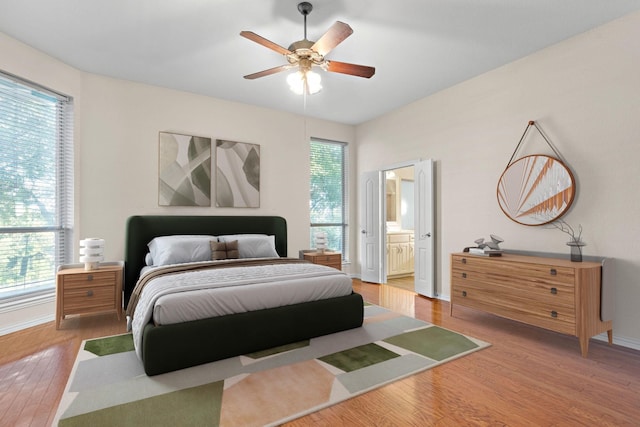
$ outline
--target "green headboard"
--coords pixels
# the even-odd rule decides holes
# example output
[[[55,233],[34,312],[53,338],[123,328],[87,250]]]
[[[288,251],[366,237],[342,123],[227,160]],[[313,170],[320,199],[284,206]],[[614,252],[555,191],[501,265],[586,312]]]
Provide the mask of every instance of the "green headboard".
[[[200,234],[211,235],[240,234],[266,234],[275,236],[276,250],[281,257],[287,257],[287,228],[285,219],[278,216],[176,216],[146,215],[129,217],[126,224],[125,259],[124,303],[126,307],[141,270],[145,265],[145,257],[148,251],[147,245],[153,238],[158,236]]]

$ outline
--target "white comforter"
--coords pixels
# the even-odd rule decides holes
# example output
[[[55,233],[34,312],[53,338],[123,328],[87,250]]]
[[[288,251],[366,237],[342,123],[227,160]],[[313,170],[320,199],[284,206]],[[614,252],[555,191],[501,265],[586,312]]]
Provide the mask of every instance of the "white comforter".
[[[341,271],[329,267],[308,263],[282,264],[197,270],[156,277],[150,280],[143,289],[133,315],[131,326],[137,356],[142,358],[141,345],[143,329],[153,316],[154,324],[170,324],[212,317],[276,307],[348,295],[352,292],[352,283],[350,278]]]

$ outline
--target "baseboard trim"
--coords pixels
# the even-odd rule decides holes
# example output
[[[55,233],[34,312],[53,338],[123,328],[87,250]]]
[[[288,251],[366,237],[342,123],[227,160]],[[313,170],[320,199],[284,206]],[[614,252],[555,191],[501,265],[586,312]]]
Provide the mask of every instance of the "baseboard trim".
[[[625,337],[618,337],[614,335],[613,340],[613,344],[632,349],[636,350],[640,350],[640,341],[631,338]],[[608,342],[608,337],[607,333],[603,333],[593,337],[595,339],[599,341]]]
[[[50,322],[55,320],[55,315],[48,315],[42,317],[30,319],[27,321],[10,325],[10,326],[4,328],[0,328],[0,336],[5,335],[12,333],[35,326],[45,323]]]
[[[0,329],[0,336],[15,332],[55,320],[55,314],[51,312],[55,310],[55,293],[47,293],[36,295],[22,299],[0,304],[0,322],[3,326]],[[50,306],[54,309],[47,307],[39,308],[39,306]]]
[[[26,297],[21,299],[17,299],[0,303],[0,314],[3,314],[15,311],[17,311],[44,304],[55,302],[55,292],[49,292],[45,293]]]

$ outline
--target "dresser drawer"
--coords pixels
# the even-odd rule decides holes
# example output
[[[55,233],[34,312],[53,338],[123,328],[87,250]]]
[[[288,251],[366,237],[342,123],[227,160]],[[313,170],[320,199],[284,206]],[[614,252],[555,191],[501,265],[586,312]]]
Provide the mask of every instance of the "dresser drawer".
[[[474,271],[455,268],[452,271],[452,283],[463,286],[467,283],[474,283],[480,286],[492,289],[495,294],[533,299],[551,303],[556,303],[565,304],[573,307],[575,302],[575,286],[564,281],[556,281],[554,276],[542,277],[535,277],[524,275],[519,275],[507,276],[499,274]]]
[[[524,283],[516,280],[510,283],[489,282],[484,280],[474,280],[474,278],[452,277],[452,289],[461,291],[474,289],[481,290],[491,294],[495,300],[500,300],[504,299],[509,300],[514,299],[525,303],[533,301],[541,303],[553,308],[564,307],[569,309],[573,312],[575,309],[575,290],[567,287],[554,287],[538,286],[525,282]]]
[[[505,292],[503,289],[472,281],[464,281],[454,280],[452,284],[452,304],[460,305],[477,309],[511,319],[563,333],[575,335],[576,331],[576,323],[575,306],[572,298],[558,298],[552,295],[544,298],[522,293]]]
[[[495,280],[509,281],[515,277],[531,282],[542,282],[557,285],[564,284],[571,287],[574,287],[575,269],[568,267],[529,263],[504,261],[500,259],[501,257],[463,256],[454,255],[452,258],[452,270],[456,270],[469,273],[473,272],[483,277],[492,278]]]

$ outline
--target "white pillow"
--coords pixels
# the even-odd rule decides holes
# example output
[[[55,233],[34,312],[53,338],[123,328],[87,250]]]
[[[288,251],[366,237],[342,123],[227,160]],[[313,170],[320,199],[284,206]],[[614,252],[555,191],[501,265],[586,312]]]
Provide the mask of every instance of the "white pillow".
[[[275,236],[271,235],[257,234],[237,234],[235,235],[228,235],[218,236],[219,241],[225,242],[237,240],[238,244],[239,258],[251,258],[274,257],[280,257],[275,248]]]
[[[203,261],[207,261],[211,260],[211,256],[210,241],[218,239],[214,236],[204,235],[173,235],[169,236],[163,236],[154,238],[148,245],[152,262],[154,266]]]

